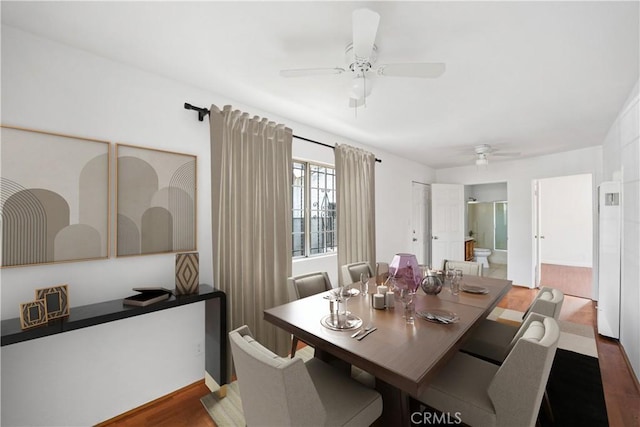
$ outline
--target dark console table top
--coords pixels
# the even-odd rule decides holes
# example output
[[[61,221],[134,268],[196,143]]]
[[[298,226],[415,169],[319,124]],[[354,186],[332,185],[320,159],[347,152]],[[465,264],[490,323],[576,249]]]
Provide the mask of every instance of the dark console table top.
[[[1,321],[1,346],[13,344],[69,331],[88,327],[175,307],[215,298],[223,298],[222,304],[226,304],[226,296],[224,292],[209,285],[201,284],[197,294],[173,296],[166,300],[154,303],[144,307],[123,305],[123,300],[119,299],[77,307],[71,307],[69,316],[65,318],[52,320],[48,324],[24,330],[20,326],[20,318],[14,318]]]

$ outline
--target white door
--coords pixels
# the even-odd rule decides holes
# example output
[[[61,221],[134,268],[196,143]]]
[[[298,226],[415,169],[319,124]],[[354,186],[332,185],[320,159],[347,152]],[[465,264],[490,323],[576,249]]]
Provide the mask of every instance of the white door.
[[[566,294],[591,299],[593,295],[593,219],[592,178],[591,174],[576,175],[546,178],[537,181],[537,220],[538,228],[534,235],[538,245],[538,265],[536,269],[537,277],[536,286],[554,286]]]
[[[455,260],[464,260],[464,186],[457,184],[431,184],[431,198],[432,212],[431,219],[432,223],[431,232],[432,242],[431,246],[432,256],[432,267],[437,269],[442,268],[444,259]]]
[[[430,187],[429,185],[416,182],[412,182],[412,202],[411,225],[412,253],[415,254],[419,264],[430,265],[431,256],[430,249],[431,244],[430,233]]]

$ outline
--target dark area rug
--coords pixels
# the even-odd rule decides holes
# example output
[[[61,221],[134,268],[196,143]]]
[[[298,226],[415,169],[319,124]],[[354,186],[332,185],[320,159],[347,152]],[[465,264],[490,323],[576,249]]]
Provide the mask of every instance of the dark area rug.
[[[562,349],[557,349],[548,383],[547,390],[554,418],[553,423],[544,411],[540,410],[540,419],[542,427],[553,426],[587,426],[591,427],[608,426],[608,420],[600,370],[597,358],[592,357]]]
[[[609,426],[599,364],[597,358],[558,348],[554,360],[547,385],[547,391],[553,417],[553,421],[544,409],[544,401],[539,412],[540,427],[594,427]],[[425,415],[425,419],[430,416],[429,423],[421,422],[420,425],[428,424],[432,426],[461,426],[460,420],[453,419],[431,408],[421,406],[419,410],[430,414]]]

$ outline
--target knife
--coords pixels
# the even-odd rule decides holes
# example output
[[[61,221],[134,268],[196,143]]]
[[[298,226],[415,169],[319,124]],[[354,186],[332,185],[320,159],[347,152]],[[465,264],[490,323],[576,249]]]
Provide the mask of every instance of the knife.
[[[375,327],[371,329],[362,334],[356,338],[359,342],[361,340],[371,333],[377,330],[377,328]]]

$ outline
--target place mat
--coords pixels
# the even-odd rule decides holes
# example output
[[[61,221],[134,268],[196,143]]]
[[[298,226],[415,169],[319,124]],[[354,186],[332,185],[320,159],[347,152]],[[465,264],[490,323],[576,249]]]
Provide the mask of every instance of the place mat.
[[[455,323],[459,321],[459,317],[456,313],[444,310],[431,309],[422,311],[416,313],[419,317],[423,319],[434,323],[447,324]]]
[[[490,290],[484,287],[483,287],[471,285],[463,284],[460,289],[464,292],[475,294],[488,294]]]

